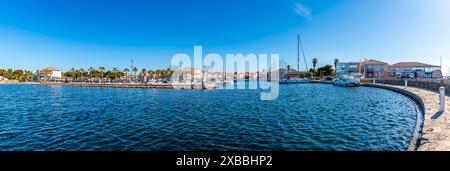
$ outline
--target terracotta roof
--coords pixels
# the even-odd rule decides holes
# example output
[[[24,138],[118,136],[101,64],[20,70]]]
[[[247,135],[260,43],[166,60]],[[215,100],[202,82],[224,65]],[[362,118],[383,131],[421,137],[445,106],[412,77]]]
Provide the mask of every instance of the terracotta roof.
[[[42,71],[58,71],[61,70],[55,67],[46,67],[48,68],[43,68]]]
[[[433,65],[417,62],[401,62],[391,65],[391,67],[440,67],[438,66]]]
[[[375,60],[368,60],[361,63],[364,65],[387,65],[388,63],[383,62]]]
[[[299,74],[299,72],[295,70],[291,70],[287,73],[290,74]]]

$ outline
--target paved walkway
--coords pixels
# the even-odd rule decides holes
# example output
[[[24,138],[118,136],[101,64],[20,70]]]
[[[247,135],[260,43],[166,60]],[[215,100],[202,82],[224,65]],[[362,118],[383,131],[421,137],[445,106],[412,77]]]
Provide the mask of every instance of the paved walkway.
[[[415,94],[420,97],[423,101],[424,105],[424,113],[425,111],[423,133],[421,143],[418,150],[421,151],[450,151],[450,99],[447,95],[445,103],[446,107],[446,112],[440,114],[438,113],[439,107],[439,93],[423,89],[417,88],[409,87],[405,89],[403,86],[399,86],[382,84],[378,84],[378,85],[394,87],[403,89]],[[449,89],[445,91],[450,91]]]

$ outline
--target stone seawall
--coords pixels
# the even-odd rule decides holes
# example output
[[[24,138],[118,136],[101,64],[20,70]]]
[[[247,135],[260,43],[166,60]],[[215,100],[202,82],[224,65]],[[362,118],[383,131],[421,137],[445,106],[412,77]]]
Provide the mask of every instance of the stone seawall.
[[[372,87],[385,89],[400,93],[408,97],[416,103],[418,108],[417,109],[417,115],[416,124],[415,128],[413,132],[413,137],[408,148],[408,151],[414,151],[418,149],[421,141],[423,126],[424,125],[425,107],[423,100],[417,95],[407,90],[396,87],[388,86],[379,84],[375,84],[365,83],[367,84],[362,84],[362,86]]]
[[[401,92],[406,95],[414,99],[423,104],[423,120],[422,137],[419,142],[417,150],[420,151],[450,151],[450,115],[449,117],[450,109],[450,99],[447,95],[446,99],[445,104],[446,111],[442,113],[439,110],[439,94],[432,90],[427,90],[423,88],[408,87],[406,88],[403,86],[383,84],[364,84],[365,86],[369,86],[383,88]]]
[[[438,92],[440,87],[445,87],[446,89],[446,95],[450,96],[450,84],[447,82],[450,82],[449,80],[443,80],[439,82],[441,83],[432,82],[428,82],[420,81],[413,79],[409,80],[408,81],[408,87],[424,88],[422,89],[424,89],[433,91]],[[387,79],[379,79],[381,80],[377,80],[374,82],[381,84],[387,84],[394,85],[403,86],[405,85],[405,81],[403,80],[391,79],[393,80]],[[362,83],[373,83],[373,80],[367,79],[363,80],[362,79]]]

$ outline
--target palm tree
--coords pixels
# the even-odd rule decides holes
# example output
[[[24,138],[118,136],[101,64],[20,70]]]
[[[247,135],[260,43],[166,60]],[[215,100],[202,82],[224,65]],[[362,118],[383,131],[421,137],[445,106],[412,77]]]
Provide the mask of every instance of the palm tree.
[[[83,79],[85,78],[83,78],[85,74],[85,70],[82,68],[80,69],[81,83],[83,83]]]
[[[311,73],[313,80],[314,78],[314,76],[316,72],[316,66],[318,62],[318,59],[316,58],[314,58],[312,59],[313,69]]]
[[[123,71],[126,77],[126,78],[128,82],[128,78],[130,71],[128,68],[125,68]]]
[[[134,76],[136,77],[137,76],[136,73],[138,72],[138,68],[136,67],[133,68]]]
[[[115,80],[120,77],[120,74],[117,68],[113,68],[112,72],[114,76],[114,80]]]
[[[94,69],[95,68],[91,67],[88,69],[89,75],[89,77],[93,78],[92,77],[92,73]]]
[[[339,59],[335,58],[334,60],[334,64],[335,76],[337,75],[337,64],[340,62]]]
[[[155,71],[151,70],[148,72],[150,77],[153,78],[154,78],[154,72]]]
[[[103,72],[105,71],[105,67],[101,66],[100,65],[99,69],[101,73],[101,82],[103,82],[103,78],[104,76]]]
[[[318,59],[317,58],[313,58],[312,61],[314,72],[316,70],[316,66],[318,62]]]
[[[173,74],[175,72],[169,68],[167,68],[166,73],[169,79]]]

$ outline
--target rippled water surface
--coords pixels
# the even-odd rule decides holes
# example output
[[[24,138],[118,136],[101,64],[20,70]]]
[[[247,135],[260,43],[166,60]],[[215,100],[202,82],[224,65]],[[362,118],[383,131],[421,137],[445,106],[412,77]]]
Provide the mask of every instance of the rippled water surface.
[[[387,90],[364,87],[348,88],[317,84],[303,84],[299,85],[280,85],[280,97],[274,101],[260,101],[258,90],[170,90],[56,87],[25,85],[0,85],[0,151],[20,150],[60,150],[69,151],[80,150],[84,151],[99,150],[103,151],[118,150],[156,151],[167,150],[255,150],[261,151],[282,150],[296,151],[301,150],[406,150],[411,139],[416,120],[416,107],[412,101],[401,95]]]

